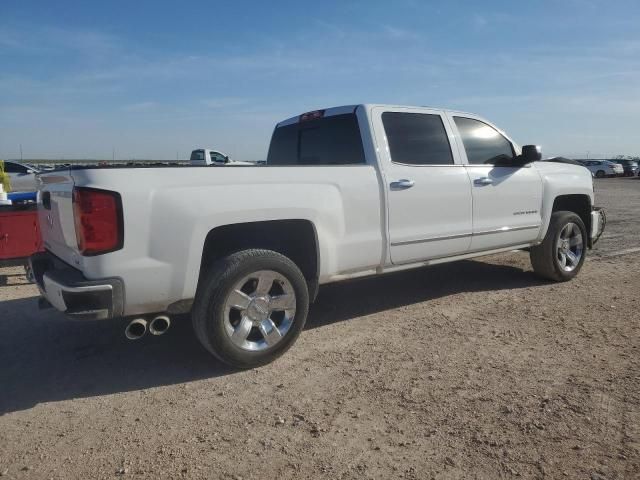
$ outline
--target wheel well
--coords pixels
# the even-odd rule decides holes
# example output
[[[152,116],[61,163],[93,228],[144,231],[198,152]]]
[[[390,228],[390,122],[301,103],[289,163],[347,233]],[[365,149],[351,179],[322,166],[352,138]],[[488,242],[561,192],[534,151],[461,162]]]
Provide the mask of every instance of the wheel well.
[[[588,195],[576,194],[571,195],[563,195],[555,198],[553,206],[553,212],[558,211],[570,211],[576,213],[582,220],[589,234],[591,226],[591,203]]]
[[[254,248],[261,248],[275,251],[290,258],[300,269],[307,281],[309,288],[310,299],[314,299],[317,293],[319,270],[318,248],[316,231],[312,223],[306,220],[278,220],[272,221],[253,222],[221,226],[209,231],[204,244],[199,279],[203,278],[216,260],[237,251]]]

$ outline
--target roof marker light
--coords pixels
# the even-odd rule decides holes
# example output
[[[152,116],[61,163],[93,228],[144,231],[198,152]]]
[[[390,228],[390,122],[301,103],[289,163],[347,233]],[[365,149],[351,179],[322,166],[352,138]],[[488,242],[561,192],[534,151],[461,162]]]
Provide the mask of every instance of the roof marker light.
[[[301,115],[300,114],[299,121],[301,122],[313,120],[324,117],[325,110],[315,110],[317,111],[313,111],[305,113]]]

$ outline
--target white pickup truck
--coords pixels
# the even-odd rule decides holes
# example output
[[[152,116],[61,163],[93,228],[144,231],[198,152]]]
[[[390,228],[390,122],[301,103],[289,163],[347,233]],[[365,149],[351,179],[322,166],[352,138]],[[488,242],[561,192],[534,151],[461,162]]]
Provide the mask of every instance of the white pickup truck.
[[[250,165],[255,165],[255,163],[241,161],[231,160],[229,156],[221,152],[210,149],[196,149],[191,152],[190,159],[190,164],[196,166],[227,166]]]
[[[594,207],[593,177],[585,167],[541,161],[537,146],[520,147],[490,122],[469,113],[427,108],[359,104],[314,111],[280,122],[273,133],[266,165],[218,169],[195,167],[113,168],[82,167],[40,175],[39,215],[46,253],[32,257],[31,270],[43,296],[60,311],[79,318],[130,318],[127,335],[136,339],[148,330],[157,334],[167,330],[172,315],[190,312],[196,336],[220,360],[237,367],[251,367],[269,362],[289,349],[303,328],[309,307],[321,284],[518,249],[529,249],[534,272],[552,281],[567,281],[580,272],[587,250],[597,241],[604,227],[604,212]]]

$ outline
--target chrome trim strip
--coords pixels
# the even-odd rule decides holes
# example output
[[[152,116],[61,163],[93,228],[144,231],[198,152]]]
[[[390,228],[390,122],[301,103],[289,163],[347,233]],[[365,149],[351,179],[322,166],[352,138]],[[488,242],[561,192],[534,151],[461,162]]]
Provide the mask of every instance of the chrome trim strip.
[[[530,225],[515,227],[504,227],[497,229],[487,230],[478,232],[474,232],[473,236],[479,236],[498,233],[512,232],[517,231],[532,229],[539,229],[541,226],[541,224],[537,224],[535,225]]]
[[[392,160],[391,164],[392,163],[395,165],[405,166],[412,167],[464,167],[467,165],[459,163],[447,164],[410,164],[398,162]]]
[[[459,234],[446,236],[435,237],[397,242],[392,242],[390,246],[399,246],[422,243],[462,238],[474,236],[479,236],[491,234],[511,232],[532,229],[538,229],[542,226],[539,224],[537,225],[531,225],[515,227],[503,227],[499,229],[495,229],[472,233]]]
[[[470,237],[473,235],[470,233],[463,233],[465,234],[460,234],[445,236],[436,237],[432,237],[424,239],[420,239],[398,242],[392,242],[391,245],[394,246],[399,246],[412,244],[429,242],[436,241],[447,240],[461,238]]]

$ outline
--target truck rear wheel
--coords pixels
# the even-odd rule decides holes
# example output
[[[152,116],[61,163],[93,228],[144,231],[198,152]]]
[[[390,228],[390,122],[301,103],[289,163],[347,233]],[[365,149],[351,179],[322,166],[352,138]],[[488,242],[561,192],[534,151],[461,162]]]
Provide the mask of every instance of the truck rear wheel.
[[[218,260],[205,277],[199,287],[192,312],[192,319],[196,336],[206,349],[223,362],[236,368],[251,368],[269,363],[287,351],[295,341],[305,325],[309,304],[309,298],[306,280],[300,270],[289,258],[270,250],[251,249],[237,252]]]
[[[583,222],[577,214],[567,211],[557,211],[552,214],[549,227],[542,243],[530,249],[530,259],[535,273],[544,278],[555,281],[568,281],[577,275],[583,265],[586,253],[587,233]]]

